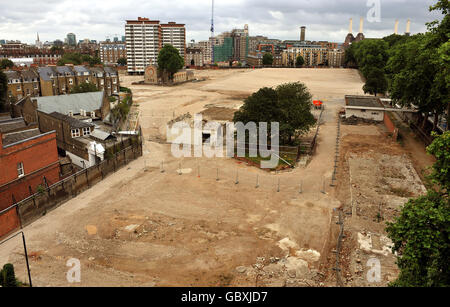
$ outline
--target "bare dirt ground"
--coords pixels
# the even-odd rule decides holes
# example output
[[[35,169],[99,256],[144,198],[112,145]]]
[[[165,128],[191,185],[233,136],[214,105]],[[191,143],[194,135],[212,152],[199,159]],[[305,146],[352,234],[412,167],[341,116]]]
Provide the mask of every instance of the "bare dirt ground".
[[[384,286],[395,279],[398,274],[395,257],[391,251],[392,242],[387,238],[385,230],[387,221],[392,221],[399,212],[403,204],[407,202],[409,198],[425,194],[426,190],[408,154],[407,150],[398,143],[391,140],[388,136],[383,125],[371,125],[345,126],[341,128],[342,136],[340,150],[338,180],[336,197],[341,201],[345,217],[344,222],[345,236],[341,253],[339,258],[341,263],[341,272],[344,282],[348,286]],[[380,264],[380,282],[374,283],[368,282],[367,276],[372,268],[369,264],[369,259],[376,259]],[[331,257],[329,268],[335,267],[335,257]]]
[[[329,264],[334,255],[330,253],[336,244],[333,228],[337,207],[347,208],[349,201],[348,188],[344,174],[336,190],[329,186],[334,163],[337,112],[344,104],[344,94],[362,94],[362,82],[357,71],[340,69],[263,69],[259,70],[199,71],[198,78],[207,80],[170,87],[130,84],[143,78],[136,76],[122,76],[121,84],[132,89],[145,139],[143,156],[78,196],[24,229],[32,259],[30,264],[34,284],[40,286],[327,286],[335,284]],[[172,156],[169,144],[165,144],[165,127],[168,121],[188,112],[192,114],[204,111],[212,119],[228,118],[232,112],[226,109],[239,109],[245,97],[263,86],[271,86],[294,81],[304,81],[316,98],[324,100],[326,105],[316,153],[308,165],[289,172],[268,173],[228,158],[176,158]],[[17,238],[0,247],[0,263],[12,262],[20,279],[27,280],[21,243]],[[360,151],[369,151],[383,143],[376,126],[361,127],[355,126],[346,131],[354,142],[343,148],[356,147],[359,139],[370,142]],[[66,261],[75,257],[81,261],[81,283],[69,284],[66,279]],[[372,168],[377,164],[373,157],[357,156],[356,169],[367,159],[372,159]],[[369,193],[371,188],[359,191],[355,186],[355,193]],[[368,180],[362,172],[357,180]],[[404,163],[403,159],[389,163]],[[357,206],[364,213],[364,205]],[[351,245],[349,251],[357,250]]]

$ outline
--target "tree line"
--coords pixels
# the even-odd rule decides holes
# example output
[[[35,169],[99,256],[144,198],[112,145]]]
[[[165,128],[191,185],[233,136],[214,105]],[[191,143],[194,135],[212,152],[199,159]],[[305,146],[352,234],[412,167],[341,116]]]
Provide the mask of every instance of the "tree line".
[[[443,20],[435,21],[427,24],[428,29],[426,33],[422,33],[410,36],[393,34],[382,39],[367,39],[351,45],[346,51],[345,62],[348,67],[357,67],[366,80],[363,89],[365,93],[375,95],[388,93],[394,102],[404,107],[416,106],[420,112],[425,114],[422,124],[423,128],[429,115],[434,116],[434,131],[437,126],[439,116],[447,112],[447,122],[449,122],[450,106],[449,92],[450,78],[449,66],[450,60],[450,18],[448,14],[449,0],[442,0],[430,8],[430,12],[437,10],[443,14]]]

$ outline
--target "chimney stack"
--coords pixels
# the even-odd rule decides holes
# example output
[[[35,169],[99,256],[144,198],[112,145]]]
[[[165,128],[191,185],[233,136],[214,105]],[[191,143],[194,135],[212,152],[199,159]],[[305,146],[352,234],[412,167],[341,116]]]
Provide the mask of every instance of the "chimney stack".
[[[398,35],[398,32],[399,20],[395,20],[397,21],[395,23],[394,34]]]
[[[360,19],[360,22],[359,33],[363,33],[363,24],[364,20],[362,16]]]
[[[406,29],[406,33],[404,34],[409,35],[410,35],[410,31],[411,23],[410,19],[408,19]]]
[[[350,18],[349,31],[349,33],[352,33],[353,22],[352,18]]]

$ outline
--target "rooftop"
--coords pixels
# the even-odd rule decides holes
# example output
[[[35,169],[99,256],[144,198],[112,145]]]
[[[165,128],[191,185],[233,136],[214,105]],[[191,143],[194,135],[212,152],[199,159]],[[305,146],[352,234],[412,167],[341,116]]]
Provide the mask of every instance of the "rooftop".
[[[3,133],[7,133],[7,132],[23,128],[27,127],[26,126],[26,124],[22,117],[18,118],[10,119],[0,119],[0,132]]]
[[[41,135],[40,130],[36,128],[34,129],[27,130],[16,132],[14,132],[3,135],[3,147],[10,145],[33,138],[37,136]]]
[[[355,96],[347,95],[349,96],[345,96],[346,105],[348,106],[359,107],[371,107],[376,108],[385,107],[378,101],[380,100],[376,97],[366,96]]]
[[[81,128],[90,127],[94,126],[94,124],[80,120],[76,118],[56,112],[51,112],[53,113],[48,114],[53,117],[66,122],[69,123],[69,124],[71,128],[76,128],[80,129]]]
[[[102,105],[104,92],[102,91],[97,92],[93,92],[64,95],[54,96],[34,97],[33,99],[37,101],[38,110],[43,112],[49,114],[53,112],[57,112],[63,114],[69,114],[70,111],[76,114],[80,113],[81,108],[87,112],[91,112],[100,109]]]

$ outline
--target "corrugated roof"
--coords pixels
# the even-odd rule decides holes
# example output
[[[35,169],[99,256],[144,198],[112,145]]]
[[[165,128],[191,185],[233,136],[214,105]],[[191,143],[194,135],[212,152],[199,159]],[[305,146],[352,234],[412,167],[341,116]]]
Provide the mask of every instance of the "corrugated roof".
[[[48,114],[55,112],[61,113],[66,115],[73,111],[73,114],[79,114],[81,109],[85,110],[86,112],[90,112],[101,109],[104,94],[102,90],[98,92],[94,92],[74,94],[67,95],[51,96],[38,97],[32,98],[37,100],[38,110]]]
[[[104,141],[110,137],[114,137],[109,133],[99,129],[94,129],[94,131],[89,134],[93,137]]]

